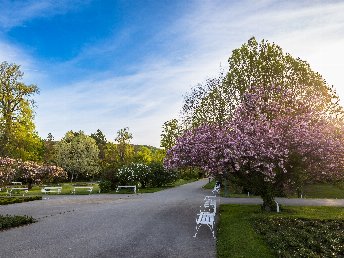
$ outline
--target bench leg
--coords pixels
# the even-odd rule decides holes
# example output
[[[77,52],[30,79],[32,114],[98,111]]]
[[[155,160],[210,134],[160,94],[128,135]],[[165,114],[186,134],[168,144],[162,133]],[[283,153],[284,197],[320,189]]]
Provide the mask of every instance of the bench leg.
[[[200,225],[196,225],[196,232],[194,236],[192,237],[196,237],[199,229],[200,228],[202,224],[198,224]]]

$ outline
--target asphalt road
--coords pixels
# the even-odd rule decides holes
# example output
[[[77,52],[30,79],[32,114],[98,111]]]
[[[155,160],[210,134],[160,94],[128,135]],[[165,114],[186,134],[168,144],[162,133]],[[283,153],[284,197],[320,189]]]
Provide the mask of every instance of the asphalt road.
[[[4,206],[0,206],[0,214],[30,215],[39,221],[33,224],[0,232],[0,257],[46,257],[146,257],[184,257],[211,258],[216,256],[215,242],[208,227],[202,225],[195,239],[195,220],[205,195],[210,195],[210,190],[204,190],[200,187],[205,184],[207,179],[152,194],[124,195],[105,195],[59,196],[55,195],[49,196],[44,200]],[[275,198],[280,204],[289,205],[322,206],[344,206],[344,199],[297,199]],[[218,198],[218,203],[257,204],[263,203],[260,198]]]
[[[125,195],[110,195],[50,196],[45,200],[9,205],[0,207],[0,214],[30,215],[39,221],[33,224],[0,232],[0,257],[129,257],[204,257],[209,258],[216,257],[215,242],[208,227],[202,225],[196,238],[192,237],[195,233],[195,224],[196,215],[199,211],[204,198],[209,192],[200,188],[207,180],[203,180],[175,188],[151,194]]]

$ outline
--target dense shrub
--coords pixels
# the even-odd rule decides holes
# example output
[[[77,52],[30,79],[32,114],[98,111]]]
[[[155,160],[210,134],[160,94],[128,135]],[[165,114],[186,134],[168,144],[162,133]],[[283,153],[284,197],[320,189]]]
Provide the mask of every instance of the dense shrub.
[[[275,252],[278,257],[344,257],[344,220],[326,220],[312,219],[290,218],[275,218],[262,218],[255,220],[254,225],[257,231]]]
[[[38,200],[42,200],[42,197],[40,196],[32,196],[28,197],[0,197],[0,205],[4,205],[18,203],[33,201]]]
[[[35,221],[32,217],[26,216],[20,216],[4,215],[6,216],[0,215],[0,230],[2,230],[6,229],[23,225],[28,224],[35,222]]]
[[[178,172],[175,170],[168,170],[164,168],[162,163],[156,162],[154,162],[149,165],[151,178],[150,183],[151,187],[159,187],[172,183],[176,181],[178,177]]]
[[[102,180],[99,184],[100,191],[103,193],[106,193],[111,191],[112,189],[113,191],[112,182],[108,180]]]

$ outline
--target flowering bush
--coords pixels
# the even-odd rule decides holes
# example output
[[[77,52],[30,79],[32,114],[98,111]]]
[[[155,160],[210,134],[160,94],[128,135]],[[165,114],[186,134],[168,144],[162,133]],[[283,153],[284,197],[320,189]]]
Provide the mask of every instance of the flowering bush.
[[[5,185],[12,181],[15,178],[17,165],[17,161],[14,159],[13,159],[6,157],[0,157],[0,185]]]
[[[0,157],[0,184],[3,185],[7,184],[15,179],[20,179],[26,182],[30,185],[33,183],[51,182],[56,179],[67,179],[67,173],[60,167],[49,165],[42,165],[32,161],[24,161],[8,158],[4,158]]]
[[[140,184],[142,188],[149,186],[155,187],[159,187],[173,182],[177,179],[177,173],[175,170],[173,171],[166,170],[161,163],[155,162],[157,163],[152,163],[148,166],[140,163],[133,163],[127,166],[125,166],[118,170],[117,176],[120,184],[131,184],[135,185]]]
[[[148,183],[149,183],[150,177],[150,170],[148,166],[140,163],[131,163],[130,165],[126,166],[123,167],[118,170],[118,175],[120,183],[121,184],[131,184],[135,185],[139,183],[140,183],[142,188],[145,188]]]

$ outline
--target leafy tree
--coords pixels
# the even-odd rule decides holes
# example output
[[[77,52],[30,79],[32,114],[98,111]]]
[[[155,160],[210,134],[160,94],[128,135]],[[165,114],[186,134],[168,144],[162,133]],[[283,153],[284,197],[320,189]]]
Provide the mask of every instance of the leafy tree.
[[[118,130],[117,133],[115,140],[117,143],[117,149],[120,163],[123,165],[128,164],[131,162],[134,154],[134,152],[133,148],[130,143],[133,137],[131,133],[130,134],[129,129],[130,128],[126,127],[125,128]]]
[[[179,124],[177,119],[171,119],[173,120],[166,121],[163,126],[163,131],[161,135],[161,141],[160,145],[166,150],[170,149],[175,144],[176,140],[181,134],[182,130]]]
[[[166,155],[166,151],[162,149],[154,149],[156,150],[152,151],[152,161],[150,162],[155,162],[160,163],[162,164],[164,159]]]
[[[53,163],[54,155],[54,146],[56,143],[52,134],[50,133],[48,133],[48,135],[46,139],[44,141],[44,155],[43,160],[44,158],[44,163],[49,164]]]
[[[0,65],[0,140],[1,144],[0,155],[10,156],[25,159],[40,159],[43,144],[41,140],[37,135],[33,121],[33,111],[32,111],[34,104],[32,97],[39,92],[37,85],[25,85],[22,81],[23,74],[20,70],[20,66],[15,64],[10,64],[6,62],[2,62]]]
[[[91,134],[90,136],[95,140],[99,149],[99,158],[100,160],[104,160],[105,156],[105,149],[107,141],[106,137],[100,129],[96,129],[98,130],[96,132]]]
[[[80,176],[84,178],[90,177],[96,175],[99,171],[99,157],[98,159],[99,151],[96,142],[94,139],[84,134],[82,131],[76,132],[69,131],[60,142],[55,145],[55,160],[57,164],[67,171],[68,174],[71,181],[75,180]]]
[[[136,163],[142,163],[147,165],[148,164],[153,161],[153,154],[151,150],[151,149],[145,146],[139,146],[136,152],[135,151],[134,159]]]
[[[285,54],[279,45],[262,40],[259,44],[254,37],[239,48],[234,50],[229,58],[229,69],[227,74],[222,73],[216,78],[207,80],[205,84],[200,84],[193,89],[185,98],[182,110],[182,118],[186,128],[195,127],[205,123],[209,123],[221,125],[232,116],[235,111],[237,106],[241,103],[244,93],[250,88],[255,86],[264,87],[268,87],[271,85],[277,85],[283,88],[288,89],[296,93],[297,97],[307,100],[317,96],[318,102],[313,104],[315,109],[324,110],[338,117],[343,117],[343,109],[339,104],[339,99],[334,88],[327,83],[319,73],[313,71],[308,63],[287,53]],[[279,100],[281,105],[283,105],[287,108],[293,108],[290,104],[284,101],[279,92],[272,93],[265,89],[265,102],[274,99]]]

